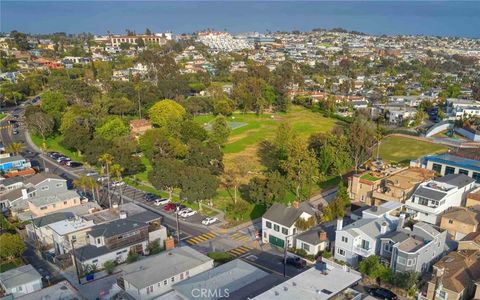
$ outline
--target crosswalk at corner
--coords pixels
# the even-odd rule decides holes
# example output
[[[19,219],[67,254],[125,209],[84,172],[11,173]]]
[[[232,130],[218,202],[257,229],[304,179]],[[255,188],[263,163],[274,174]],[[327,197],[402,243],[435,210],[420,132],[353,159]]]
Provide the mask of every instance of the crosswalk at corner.
[[[237,232],[230,235],[230,237],[231,239],[241,243],[244,243],[252,240],[253,239],[249,236],[241,232]]]
[[[245,246],[239,246],[241,247],[234,248],[230,250],[226,251],[226,252],[235,257],[238,257],[243,255],[248,252],[252,250],[252,248]]]
[[[213,232],[210,232],[202,234],[201,235],[190,238],[187,240],[185,241],[188,243],[192,245],[195,245],[217,237],[217,234]]]

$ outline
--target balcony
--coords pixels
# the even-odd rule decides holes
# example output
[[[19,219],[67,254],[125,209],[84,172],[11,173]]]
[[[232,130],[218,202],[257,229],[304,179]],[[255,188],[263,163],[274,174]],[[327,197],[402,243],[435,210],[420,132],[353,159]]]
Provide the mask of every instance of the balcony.
[[[374,254],[371,248],[369,249],[365,249],[359,246],[354,246],[353,251],[358,254],[364,257],[367,257]]]

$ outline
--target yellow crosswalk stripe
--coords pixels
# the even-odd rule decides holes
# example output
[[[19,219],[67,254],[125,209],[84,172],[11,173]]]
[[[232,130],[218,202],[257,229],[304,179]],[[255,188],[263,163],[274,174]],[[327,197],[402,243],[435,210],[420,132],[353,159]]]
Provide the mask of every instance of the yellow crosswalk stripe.
[[[231,235],[232,240],[233,239],[234,239],[243,235],[241,232],[237,232]]]
[[[241,237],[237,239],[236,240],[240,242],[244,242],[250,240],[250,237],[246,236],[242,236],[244,237]]]
[[[202,235],[205,236],[209,238],[215,238],[216,236],[216,234],[215,234],[211,232],[212,233],[206,233]]]
[[[240,246],[242,247],[238,247],[245,250],[245,252],[248,251],[250,251],[252,248],[245,246]]]
[[[217,236],[215,233],[211,232],[210,233],[206,233],[195,237],[193,237],[187,240],[187,243],[192,244],[196,244],[207,241],[207,240],[215,238]]]
[[[238,249],[233,249],[227,252],[229,252],[229,253],[235,256],[238,256],[242,254],[243,252],[236,250]]]

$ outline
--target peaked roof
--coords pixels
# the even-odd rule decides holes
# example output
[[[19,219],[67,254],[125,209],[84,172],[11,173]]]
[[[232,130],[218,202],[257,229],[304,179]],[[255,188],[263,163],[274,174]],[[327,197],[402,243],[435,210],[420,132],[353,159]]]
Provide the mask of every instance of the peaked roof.
[[[469,184],[470,184],[475,181],[474,179],[464,174],[458,173],[460,174],[449,174],[442,177],[436,178],[435,181],[442,182],[456,186],[460,189]]]
[[[300,204],[299,208],[292,207],[288,207],[280,203],[276,203],[271,206],[263,216],[263,218],[287,227],[291,227],[298,219],[303,212],[305,212],[313,216],[314,214],[313,210],[304,203]]]

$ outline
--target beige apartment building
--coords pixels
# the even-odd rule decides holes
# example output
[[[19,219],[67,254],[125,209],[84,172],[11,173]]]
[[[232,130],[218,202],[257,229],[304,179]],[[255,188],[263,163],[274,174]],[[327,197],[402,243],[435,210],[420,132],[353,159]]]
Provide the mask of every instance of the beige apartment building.
[[[456,240],[460,240],[470,233],[478,231],[480,228],[480,211],[475,210],[462,207],[454,207],[446,212],[441,216],[440,227],[443,229],[447,230],[450,235]]]
[[[480,187],[475,190],[471,192],[467,195],[466,202],[465,206],[468,207],[480,206]]]
[[[36,217],[40,217],[62,210],[77,206],[82,204],[79,194],[72,190],[68,190],[65,192],[50,196],[39,197],[32,200],[28,201],[28,205],[30,210]]]

